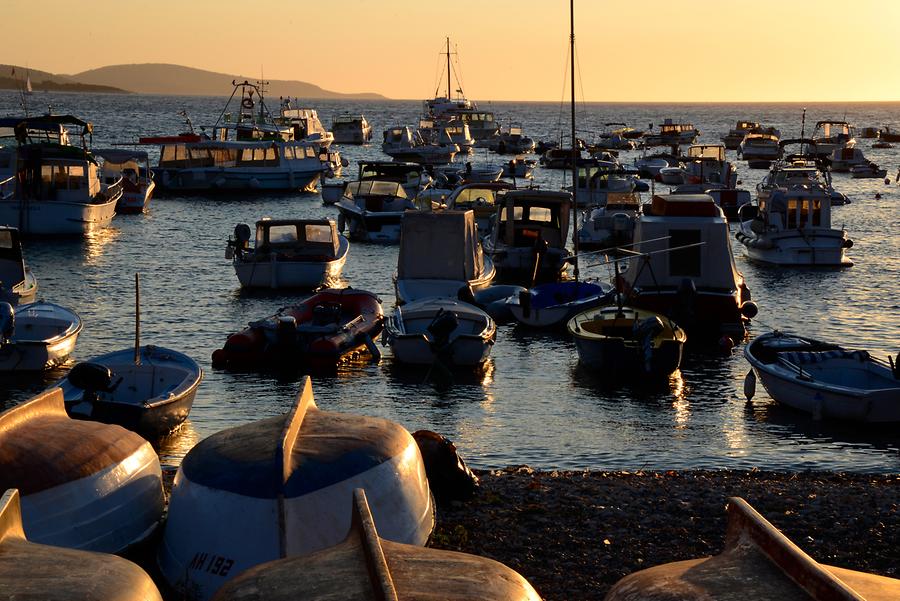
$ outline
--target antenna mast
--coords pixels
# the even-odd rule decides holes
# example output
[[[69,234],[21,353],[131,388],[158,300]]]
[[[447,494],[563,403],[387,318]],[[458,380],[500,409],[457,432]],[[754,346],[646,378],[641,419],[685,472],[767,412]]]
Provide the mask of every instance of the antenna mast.
[[[573,233],[574,263],[574,276],[577,282],[579,276],[578,254],[579,250],[577,224],[577,201],[578,167],[579,150],[576,141],[575,108],[575,44],[574,21],[574,0],[570,0],[570,41],[571,117],[572,165],[572,186],[573,216],[572,229]]]

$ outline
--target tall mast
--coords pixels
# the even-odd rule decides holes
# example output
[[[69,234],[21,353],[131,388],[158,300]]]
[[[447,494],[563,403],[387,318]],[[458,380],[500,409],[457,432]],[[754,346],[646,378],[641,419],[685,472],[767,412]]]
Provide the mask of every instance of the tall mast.
[[[447,53],[446,51],[447,61],[447,96],[448,100],[452,100],[451,87],[451,65],[450,56],[449,35],[446,39]]]
[[[573,271],[576,282],[579,277],[578,254],[579,248],[577,226],[577,196],[578,174],[578,162],[579,152],[576,141],[575,107],[575,43],[574,20],[574,0],[570,0],[570,54],[571,120],[572,162],[572,190],[573,218],[572,223],[574,256]]]

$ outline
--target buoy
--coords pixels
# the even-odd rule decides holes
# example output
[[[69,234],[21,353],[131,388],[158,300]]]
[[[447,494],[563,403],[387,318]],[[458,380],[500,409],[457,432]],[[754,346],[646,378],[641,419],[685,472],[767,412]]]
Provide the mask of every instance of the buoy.
[[[882,199],[881,198],[881,194],[880,193],[876,193],[875,195],[875,199],[878,200]]]
[[[756,386],[756,377],[755,372],[751,369],[746,375],[744,381],[744,393],[746,398],[749,403],[755,394]]]

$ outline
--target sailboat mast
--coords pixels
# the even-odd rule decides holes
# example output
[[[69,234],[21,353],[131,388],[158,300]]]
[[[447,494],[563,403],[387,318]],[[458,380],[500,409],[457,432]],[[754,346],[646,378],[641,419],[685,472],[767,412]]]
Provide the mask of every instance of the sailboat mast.
[[[577,207],[578,163],[579,152],[576,141],[575,108],[575,43],[574,20],[574,0],[570,0],[570,58],[571,120],[572,162],[572,203],[573,218],[572,223],[574,256],[573,271],[576,282],[579,277],[578,254]]]
[[[446,54],[447,58],[447,96],[448,100],[452,100],[451,87],[451,67],[450,54],[449,35],[446,39],[446,44],[447,50]]]

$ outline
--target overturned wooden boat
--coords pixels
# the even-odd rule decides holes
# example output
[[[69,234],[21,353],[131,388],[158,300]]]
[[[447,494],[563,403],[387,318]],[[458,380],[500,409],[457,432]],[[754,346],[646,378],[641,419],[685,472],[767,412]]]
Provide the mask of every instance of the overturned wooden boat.
[[[0,499],[0,565],[0,599],[39,599],[43,601],[162,601],[159,592],[150,577],[137,565],[120,557],[68,549],[31,542],[26,538],[23,526],[19,494],[16,489],[9,489]]]
[[[380,356],[373,340],[382,332],[384,316],[379,297],[371,292],[349,288],[341,289],[324,289],[297,305],[282,308],[276,314],[250,324],[242,331],[229,336],[223,348],[215,351],[212,356],[213,367],[237,370],[285,368],[307,368],[318,370],[333,368],[348,356],[368,351],[376,361]]]
[[[670,563],[633,573],[620,580],[607,594],[605,601],[766,601],[770,600],[847,601],[888,601],[900,598],[900,580],[817,563],[741,498],[730,498],[728,506],[729,518],[724,552],[712,557]]]
[[[424,545],[434,525],[433,506],[422,459],[413,437],[401,426],[383,419],[321,411],[315,404],[310,378],[306,377],[303,389],[290,413],[222,431],[202,441],[186,455],[175,478],[164,535],[157,556],[162,575],[175,590],[201,600],[209,599],[227,580],[256,565],[281,558],[311,553],[337,544],[346,536],[351,521],[345,505],[355,488],[366,488],[385,538],[400,543]]]
[[[21,495],[24,530],[30,540],[37,543],[95,551],[118,553],[142,541],[153,532],[162,517],[164,504],[161,470],[157,455],[150,443],[139,436],[118,426],[70,419],[66,414],[62,389],[53,388],[0,414],[0,490],[17,488]]]
[[[71,310],[52,303],[40,301],[14,307],[8,303],[0,301],[0,371],[39,371],[52,368],[66,361],[72,352],[83,326],[81,318]]]
[[[224,586],[214,597],[214,601],[322,601],[336,599],[355,601],[438,599],[445,601],[538,601],[540,597],[530,584],[517,572],[496,561],[463,553],[425,548],[392,542],[379,536],[364,490],[358,488],[354,491],[350,532],[342,542],[332,547],[307,556],[283,559],[251,568]]]

